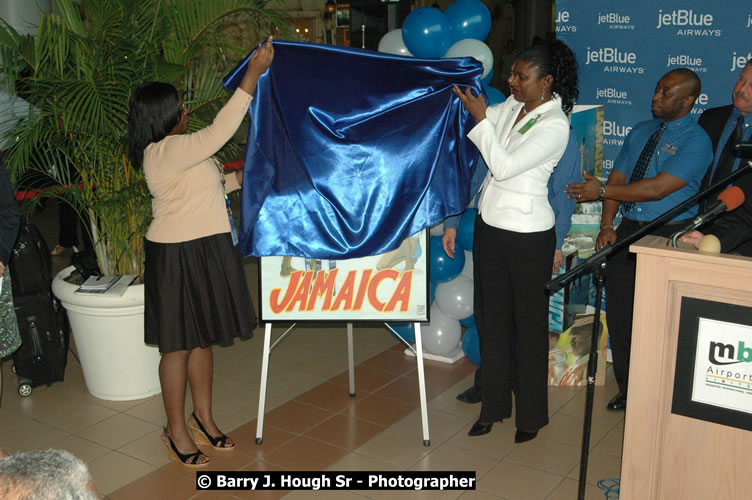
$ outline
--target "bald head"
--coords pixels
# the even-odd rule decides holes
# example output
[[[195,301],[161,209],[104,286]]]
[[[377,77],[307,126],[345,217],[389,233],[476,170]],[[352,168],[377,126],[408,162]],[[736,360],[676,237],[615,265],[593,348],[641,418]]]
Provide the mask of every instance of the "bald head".
[[[686,68],[679,68],[666,73],[657,84],[652,101],[652,111],[655,118],[660,118],[667,122],[673,121],[682,118],[690,112],[701,89],[701,81],[693,71]]]
[[[695,72],[690,69],[686,68],[677,68],[667,73],[667,75],[672,74],[676,74],[684,79],[684,83],[690,95],[696,98],[698,97],[701,91],[701,81]]]

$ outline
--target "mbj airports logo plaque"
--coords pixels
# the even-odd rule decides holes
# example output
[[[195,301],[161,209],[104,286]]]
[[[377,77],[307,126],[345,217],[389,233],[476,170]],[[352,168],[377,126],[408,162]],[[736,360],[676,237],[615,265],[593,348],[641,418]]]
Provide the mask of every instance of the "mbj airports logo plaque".
[[[678,414],[735,427],[752,430],[752,307],[718,302],[688,297],[682,297],[674,385],[672,412]]]
[[[692,400],[727,408],[752,413],[752,327],[704,318],[700,318],[698,333],[698,348],[696,352],[695,373],[692,395]]]

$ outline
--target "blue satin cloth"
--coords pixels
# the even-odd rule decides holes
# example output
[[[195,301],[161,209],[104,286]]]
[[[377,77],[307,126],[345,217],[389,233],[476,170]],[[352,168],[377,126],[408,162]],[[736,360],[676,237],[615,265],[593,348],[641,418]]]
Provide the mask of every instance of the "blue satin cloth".
[[[475,95],[481,94],[482,65],[473,59],[417,59],[357,49],[305,43],[274,41],[274,63],[260,79],[249,111],[251,118],[244,162],[240,248],[245,256],[287,255],[326,259],[343,259],[374,255],[396,249],[405,238],[450,216],[462,212],[470,199],[469,185],[479,156],[477,148],[465,137],[475,123],[451,89],[453,84],[473,87]],[[248,57],[223,80],[229,90],[240,84]]]

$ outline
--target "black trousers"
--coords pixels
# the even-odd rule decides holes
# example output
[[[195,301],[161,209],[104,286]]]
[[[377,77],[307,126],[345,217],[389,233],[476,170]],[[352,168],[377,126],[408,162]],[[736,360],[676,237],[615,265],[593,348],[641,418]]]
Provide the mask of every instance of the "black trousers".
[[[550,279],[555,245],[555,229],[532,233],[519,233],[488,226],[479,215],[476,219],[473,254],[474,262],[474,313],[479,335],[482,369],[480,380],[482,402],[480,420],[487,422],[511,417],[513,393],[515,398],[516,426],[523,431],[534,432],[548,423],[548,316],[549,298],[543,285]]]
[[[633,310],[635,290],[636,256],[626,247],[608,257],[605,282],[606,292],[606,315],[612,353],[614,374],[622,394],[627,395],[631,343]],[[616,231],[618,241],[622,240],[639,230],[643,224],[624,217]],[[681,228],[687,221],[682,221],[661,226],[650,234],[667,237]]]

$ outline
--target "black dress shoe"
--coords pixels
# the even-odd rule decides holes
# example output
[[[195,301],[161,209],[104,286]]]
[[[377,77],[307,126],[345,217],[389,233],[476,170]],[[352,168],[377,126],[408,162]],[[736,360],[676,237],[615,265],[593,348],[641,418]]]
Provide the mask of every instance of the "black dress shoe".
[[[625,410],[626,406],[626,397],[623,393],[618,393],[615,397],[611,399],[607,405],[607,409],[611,411],[621,411]]]
[[[515,434],[515,438],[514,439],[515,443],[521,443],[529,441],[537,437],[538,431],[530,432],[523,431],[518,429]]]
[[[488,434],[492,429],[493,425],[493,421],[487,424],[481,424],[480,419],[475,422],[469,431],[467,436],[478,436]],[[500,418],[499,422],[503,422]]]
[[[463,392],[456,396],[456,399],[462,402],[470,404],[475,404],[481,402],[481,391],[479,387],[474,385],[469,388]]]

